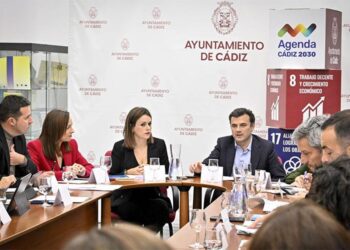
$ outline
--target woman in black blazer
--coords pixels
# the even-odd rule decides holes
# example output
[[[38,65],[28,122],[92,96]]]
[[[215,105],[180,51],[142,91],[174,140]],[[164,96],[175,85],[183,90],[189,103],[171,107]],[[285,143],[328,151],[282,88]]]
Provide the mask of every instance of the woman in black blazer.
[[[164,140],[152,137],[151,129],[152,119],[150,112],[146,108],[140,107],[134,107],[128,114],[126,118],[124,130],[124,139],[115,143],[112,152],[112,166],[110,170],[110,174],[142,175],[144,165],[149,163],[150,157],[159,157],[161,165],[165,165],[166,171],[168,173],[169,163],[166,146]],[[118,214],[123,220],[145,226],[154,231],[158,232],[168,220],[169,208],[171,207],[170,200],[166,197],[161,196],[159,188],[145,188],[125,190],[118,190],[113,193],[112,198],[112,211]]]

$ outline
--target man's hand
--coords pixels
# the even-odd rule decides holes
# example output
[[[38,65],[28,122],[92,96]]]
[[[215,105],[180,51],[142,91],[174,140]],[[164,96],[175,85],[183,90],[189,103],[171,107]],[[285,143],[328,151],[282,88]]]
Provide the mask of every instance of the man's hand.
[[[0,189],[7,189],[8,187],[16,182],[16,178],[12,175],[3,177],[2,178],[0,181]]]
[[[311,186],[312,178],[312,174],[310,173],[306,173],[308,174],[301,175],[295,178],[295,181],[291,184],[294,186],[301,188],[306,188],[304,189],[309,190]]]
[[[272,213],[271,213],[264,215],[256,219],[248,228],[252,228],[256,229],[260,227],[270,216],[271,218]]]
[[[190,172],[193,173],[201,173],[202,168],[202,164],[200,162],[196,162],[196,163],[190,165],[189,168]]]
[[[13,166],[25,164],[26,160],[26,157],[23,155],[16,152],[14,148],[14,145],[12,145],[10,149],[10,165]]]

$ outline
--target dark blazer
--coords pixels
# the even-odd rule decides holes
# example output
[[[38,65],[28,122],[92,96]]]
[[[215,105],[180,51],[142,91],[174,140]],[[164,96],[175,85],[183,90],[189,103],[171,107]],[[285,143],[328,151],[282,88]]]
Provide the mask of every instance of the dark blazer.
[[[132,200],[135,202],[139,202],[141,207],[144,200],[152,199],[160,197],[160,192],[159,188],[149,187],[151,188],[145,188],[125,190],[117,190],[113,192],[111,200],[112,200],[112,207],[116,207],[122,204],[124,204]],[[123,145],[124,139],[115,143],[112,152],[112,166],[110,170],[110,174],[123,174],[125,169],[130,169],[135,167],[139,165],[132,149],[125,148]],[[165,165],[165,170],[168,174],[169,162],[166,146],[164,140],[153,137],[154,142],[148,144],[148,150],[147,154],[148,162],[150,157],[159,157],[161,165]]]
[[[257,169],[265,170],[271,173],[271,178],[276,180],[279,179],[284,180],[285,176],[285,172],[281,163],[277,155],[274,150],[274,146],[272,142],[261,138],[255,135],[253,135],[252,145],[251,150],[251,158],[252,170],[254,171]],[[217,144],[214,149],[207,158],[203,160],[203,164],[208,164],[209,159],[219,159],[219,165],[223,167],[223,176],[232,176],[232,171],[236,150],[235,144],[235,140],[232,135],[223,137],[217,139]]]
[[[27,165],[23,166],[19,165],[15,167],[15,177],[18,178],[22,177],[28,174],[28,173],[32,173],[33,174],[37,172],[37,168],[36,167],[29,156],[26,145],[26,140],[24,135],[20,135],[13,138],[14,147],[16,152],[24,155],[27,159]],[[1,125],[0,126],[0,179],[4,176],[8,176],[10,173],[10,159],[9,150],[4,131]]]
[[[123,170],[133,168],[139,165],[134,154],[133,149],[128,149],[123,146],[124,140],[122,140],[115,143],[112,152],[112,166],[110,170],[110,174],[121,174],[125,172]],[[169,162],[166,146],[164,140],[153,137],[154,142],[148,144],[148,162],[151,157],[159,157],[161,165],[165,165],[165,170],[168,174]]]

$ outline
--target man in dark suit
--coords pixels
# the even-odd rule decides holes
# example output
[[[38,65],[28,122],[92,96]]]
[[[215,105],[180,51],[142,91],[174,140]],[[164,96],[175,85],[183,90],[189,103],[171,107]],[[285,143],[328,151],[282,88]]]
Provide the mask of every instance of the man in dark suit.
[[[202,163],[198,162],[190,165],[190,171],[199,174],[202,168],[202,164],[208,165],[209,159],[219,159],[219,166],[223,166],[223,176],[232,176],[232,170],[234,165],[251,164],[252,168],[252,172],[254,175],[255,170],[265,170],[271,174],[271,178],[275,180],[279,179],[284,180],[285,176],[285,172],[279,159],[276,153],[275,154],[273,143],[269,141],[252,134],[255,126],[255,117],[251,110],[244,108],[237,108],[229,114],[229,118],[232,134],[233,135],[218,138],[216,146],[210,154]]]
[[[24,176],[29,173],[35,174],[38,170],[29,157],[26,145],[26,140],[24,134],[29,128],[32,122],[30,103],[27,99],[21,96],[9,95],[4,98],[0,105],[0,179],[4,176],[13,175],[18,178]]]

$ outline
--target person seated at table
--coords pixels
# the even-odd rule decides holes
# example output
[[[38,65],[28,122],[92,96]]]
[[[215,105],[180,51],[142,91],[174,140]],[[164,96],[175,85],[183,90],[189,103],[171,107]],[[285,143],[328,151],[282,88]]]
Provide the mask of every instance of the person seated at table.
[[[286,250],[293,249],[335,249],[339,250],[344,249],[349,249],[350,243],[350,239],[349,234],[339,222],[335,219],[333,215],[317,204],[309,200],[301,200],[280,208],[275,211],[258,230],[251,240],[247,245],[249,250],[264,249],[278,250],[282,249]]]
[[[336,159],[341,156],[346,155],[350,157],[350,109],[345,109],[334,114],[329,117],[323,124],[321,128],[322,132],[321,133],[321,143],[323,152],[322,155],[322,163],[328,163]]]
[[[279,179],[284,180],[285,176],[285,172],[279,159],[274,149],[273,143],[256,135],[252,134],[255,127],[255,116],[251,110],[244,108],[237,108],[230,113],[229,120],[232,135],[218,138],[217,143],[213,150],[210,154],[202,163],[198,162],[190,165],[189,170],[197,174],[201,172],[202,164],[208,165],[209,159],[219,159],[219,166],[223,166],[223,176],[232,176],[233,174],[232,170],[234,165],[251,164],[253,173],[257,170],[265,170],[271,174],[271,178],[275,180]]]
[[[35,174],[37,170],[29,155],[27,150],[25,134],[28,130],[32,123],[32,118],[31,114],[30,101],[25,98],[26,97],[15,95],[9,95],[4,98],[0,104],[0,179],[6,176],[14,175],[16,178],[20,178],[30,173]]]
[[[144,165],[149,163],[150,157],[157,157],[160,161],[160,165],[165,165],[165,171],[168,173],[169,163],[165,141],[152,136],[152,117],[149,111],[143,107],[136,107],[129,111],[125,121],[124,132],[124,139],[115,143],[112,152],[112,165],[110,170],[110,174],[142,175],[144,170]],[[157,232],[161,229],[168,219],[169,209],[171,207],[170,200],[166,197],[161,196],[159,188],[154,187],[114,191],[112,197],[112,211],[116,213],[123,220],[145,226]]]
[[[66,171],[71,172],[73,176],[84,177],[89,177],[90,174],[93,167],[81,154],[78,149],[78,145],[76,141],[72,139],[72,135],[74,132],[72,119],[71,118],[69,112],[56,109],[54,109],[47,114],[44,121],[41,133],[38,139],[28,142],[28,151],[33,161],[36,165],[39,171],[53,171],[57,179],[58,180],[62,180],[62,173]]]
[[[349,203],[350,183],[350,158],[346,156],[342,156],[321,168],[317,168],[313,174],[310,190],[305,198],[311,200],[323,207],[334,215],[337,220],[348,230],[350,230],[350,208]],[[249,227],[255,228],[272,216],[272,212],[258,219]]]
[[[81,234],[75,237],[65,245],[64,250],[102,250],[114,250],[137,249],[170,250],[171,248],[167,243],[155,235],[150,231],[146,229],[139,226],[125,223],[117,223],[113,226],[107,226],[100,228],[102,229],[95,228],[86,233]]]
[[[296,186],[309,190],[312,178],[312,174],[315,169],[322,166],[322,157],[321,134],[321,127],[324,122],[328,117],[324,115],[320,116],[316,116],[308,119],[298,126],[294,131],[292,135],[292,139],[297,145],[298,149],[301,154],[301,166],[286,176],[285,181],[288,184],[294,183],[292,184]]]
[[[313,180],[309,192],[306,197],[322,206],[334,215],[340,223],[344,225],[347,230],[350,230],[350,208],[349,204],[350,184],[350,158],[346,156],[343,156],[330,163],[325,165],[324,167],[316,170],[313,175]]]

